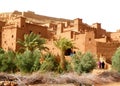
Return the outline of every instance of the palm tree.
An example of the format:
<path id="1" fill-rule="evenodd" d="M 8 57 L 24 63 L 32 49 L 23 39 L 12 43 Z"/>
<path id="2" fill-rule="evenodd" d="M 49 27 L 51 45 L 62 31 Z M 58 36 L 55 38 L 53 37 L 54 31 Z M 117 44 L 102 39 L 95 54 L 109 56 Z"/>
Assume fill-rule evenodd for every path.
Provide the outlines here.
<path id="1" fill-rule="evenodd" d="M 69 40 L 65 38 L 61 38 L 54 42 L 55 45 L 61 52 L 60 65 L 60 66 L 64 71 L 65 69 L 65 52 L 68 48 L 69 49 L 73 47 L 73 45 L 72 41 Z"/>
<path id="2" fill-rule="evenodd" d="M 45 41 L 45 39 L 40 37 L 40 35 L 36 34 L 34 34 L 33 32 L 29 34 L 25 34 L 24 36 L 24 40 L 19 40 L 17 41 L 19 45 L 20 44 L 22 46 L 21 49 L 24 50 L 28 50 L 32 51 L 36 49 L 37 48 L 40 50 L 46 49 L 45 45 L 44 47 Z"/>

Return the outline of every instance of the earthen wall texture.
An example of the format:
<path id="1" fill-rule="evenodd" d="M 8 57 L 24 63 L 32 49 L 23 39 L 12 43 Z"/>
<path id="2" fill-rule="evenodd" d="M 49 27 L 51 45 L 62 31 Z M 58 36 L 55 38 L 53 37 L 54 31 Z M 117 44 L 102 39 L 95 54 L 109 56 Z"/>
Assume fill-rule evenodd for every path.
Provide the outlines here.
<path id="1" fill-rule="evenodd" d="M 40 26 L 38 25 L 30 24 L 26 23 L 24 28 L 22 28 L 22 27 L 17 29 L 17 37 L 16 35 L 17 40 L 22 39 L 23 41 L 24 37 L 25 34 L 30 34 L 32 32 L 36 34 L 38 34 L 42 37 L 46 39 L 47 37 L 48 39 L 47 27 Z M 18 50 L 19 46 L 17 43 L 17 48 Z"/>
<path id="2" fill-rule="evenodd" d="M 85 34 L 83 34 L 75 33 L 73 37 L 74 47 L 75 45 L 75 51 L 79 51 L 83 53 L 85 53 Z"/>
<path id="3" fill-rule="evenodd" d="M 97 50 L 97 54 L 100 56 L 101 55 L 105 57 L 107 59 L 105 60 L 110 60 L 111 58 L 114 54 L 117 49 L 120 45 L 120 43 L 107 43 L 97 42 L 96 45 Z"/>
<path id="4" fill-rule="evenodd" d="M 64 37 L 69 39 L 73 41 L 75 47 L 77 47 L 73 50 L 78 51 L 78 50 L 84 53 L 86 52 L 90 52 L 94 54 L 99 56 L 102 55 L 107 59 L 111 59 L 112 55 L 114 54 L 116 50 L 120 45 L 120 32 L 112 33 L 113 32 L 109 33 L 105 31 L 107 30 L 102 29 L 100 23 L 97 23 L 91 26 L 86 24 L 81 21 L 83 20 L 78 18 L 74 20 L 73 19 L 74 23 L 69 22 L 55 23 L 52 24 L 53 20 L 51 23 L 46 22 L 46 18 L 49 18 L 47 17 L 37 15 L 33 12 L 29 11 L 30 12 L 23 12 L 14 11 L 16 12 L 5 14 L 0 14 L 0 20 L 4 20 L 2 21 L 0 21 L 0 40 L 1 44 L 0 45 L 3 49 L 8 50 L 10 49 L 15 51 L 19 49 L 20 46 L 17 43 L 18 40 L 21 39 L 23 40 L 24 36 L 24 34 L 29 34 L 32 32 L 38 34 L 47 39 L 47 44 L 46 44 L 52 53 L 54 53 L 58 54 L 59 52 L 59 50 L 55 47 L 53 42 L 57 39 L 61 37 L 61 38 Z M 36 19 L 40 21 L 42 18 L 42 23 L 45 18 L 43 25 L 42 25 L 35 21 L 34 22 L 30 21 L 29 20 L 29 18 L 32 18 L 32 20 L 34 20 Z M 108 38 L 112 40 L 110 40 L 108 42 Z M 56 21 L 55 19 L 54 22 Z M 30 17 L 28 18 L 26 17 Z"/>
<path id="5" fill-rule="evenodd" d="M 120 32 L 113 32 L 115 33 L 111 33 L 111 35 L 110 35 L 112 40 L 115 41 L 116 41 L 120 42 Z"/>
<path id="6" fill-rule="evenodd" d="M 1 45 L 3 49 L 7 51 L 7 50 L 11 50 L 15 51 L 16 49 L 16 41 L 17 37 L 16 39 L 17 29 L 14 27 L 4 27 L 2 30 L 1 38 L 2 36 L 1 40 L 2 39 L 1 43 L 2 41 Z"/>
<path id="7" fill-rule="evenodd" d="M 106 35 L 106 31 L 102 29 L 96 29 L 95 32 L 95 38 L 100 38 L 105 36 Z"/>
<path id="8" fill-rule="evenodd" d="M 95 35 L 93 31 L 89 32 L 88 31 L 85 35 L 85 52 L 92 52 L 94 55 L 97 54 L 96 50 L 96 46 Z"/>

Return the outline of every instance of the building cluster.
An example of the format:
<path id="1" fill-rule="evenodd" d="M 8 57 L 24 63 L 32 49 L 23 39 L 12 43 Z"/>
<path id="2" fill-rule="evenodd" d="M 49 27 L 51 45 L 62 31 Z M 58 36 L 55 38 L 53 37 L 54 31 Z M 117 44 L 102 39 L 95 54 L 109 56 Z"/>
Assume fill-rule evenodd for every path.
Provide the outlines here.
<path id="1" fill-rule="evenodd" d="M 32 32 L 38 34 L 47 39 L 47 41 L 46 46 L 49 48 L 50 52 L 57 54 L 59 52 L 54 45 L 53 42 L 54 41 L 60 38 L 64 37 L 69 39 L 73 41 L 75 47 L 74 51 L 78 51 L 78 50 L 84 53 L 87 52 L 92 52 L 95 56 L 100 57 L 101 55 L 105 57 L 105 59 L 109 61 L 111 57 L 112 57 L 116 50 L 120 45 L 120 31 L 114 32 L 107 32 L 104 28 L 103 30 L 100 23 L 95 23 L 91 25 L 89 25 L 83 22 L 82 19 L 77 18 L 73 20 L 62 19 L 58 18 L 46 17 L 47 16 L 38 15 L 33 12 L 29 11 L 27 12 L 23 12 L 13 11 L 15 12 L 7 13 L 1 13 L 0 16 L 0 47 L 2 47 L 5 51 L 10 50 L 16 51 L 18 50 L 20 46 L 17 44 L 17 40 L 22 39 L 23 39 L 24 35 L 25 34 L 29 34 Z M 70 48 L 68 51 L 68 55 L 69 54 Z"/>

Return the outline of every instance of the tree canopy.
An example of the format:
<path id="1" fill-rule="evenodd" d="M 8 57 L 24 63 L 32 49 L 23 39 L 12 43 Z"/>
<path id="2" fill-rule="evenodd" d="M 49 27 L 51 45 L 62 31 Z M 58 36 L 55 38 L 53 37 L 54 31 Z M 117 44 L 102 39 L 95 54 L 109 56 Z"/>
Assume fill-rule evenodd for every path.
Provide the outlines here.
<path id="1" fill-rule="evenodd" d="M 41 35 L 35 34 L 32 32 L 29 34 L 25 34 L 24 36 L 24 40 L 21 40 L 21 39 L 17 41 L 19 45 L 20 44 L 22 46 L 21 49 L 24 50 L 31 50 L 32 51 L 36 49 L 37 47 L 39 50 L 46 49 L 45 45 L 44 47 L 45 41 L 45 39 L 41 37 L 39 36 Z"/>

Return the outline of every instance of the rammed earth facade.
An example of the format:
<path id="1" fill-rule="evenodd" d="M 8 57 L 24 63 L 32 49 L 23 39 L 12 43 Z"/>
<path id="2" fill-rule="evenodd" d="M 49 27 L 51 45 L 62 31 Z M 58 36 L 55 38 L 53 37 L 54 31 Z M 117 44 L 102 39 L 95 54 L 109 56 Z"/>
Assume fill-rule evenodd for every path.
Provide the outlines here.
<path id="1" fill-rule="evenodd" d="M 13 11 L 15 12 L 7 13 L 1 13 L 0 16 L 0 47 L 1 47 L 5 50 L 11 50 L 16 51 L 18 50 L 20 46 L 17 44 L 17 40 L 22 39 L 23 39 L 24 34 L 29 34 L 32 32 L 33 32 L 40 35 L 47 40 L 46 46 L 48 47 L 50 52 L 58 55 L 59 51 L 54 45 L 53 41 L 63 37 L 67 38 L 73 41 L 75 47 L 76 48 L 71 50 L 73 51 L 81 51 L 82 53 L 89 52 L 93 53 L 95 56 L 100 57 L 101 55 L 105 57 L 105 59 L 109 61 L 111 57 L 112 57 L 116 50 L 120 45 L 120 32 L 119 30 L 115 32 L 108 32 L 104 29 L 102 28 L 100 23 L 95 23 L 91 25 L 89 25 L 83 22 L 82 19 L 78 18 L 72 20 L 57 18 L 49 17 L 36 14 L 35 13 L 30 11 L 26 12 Z M 68 53 L 70 53 L 69 51 L 68 49 Z"/>

